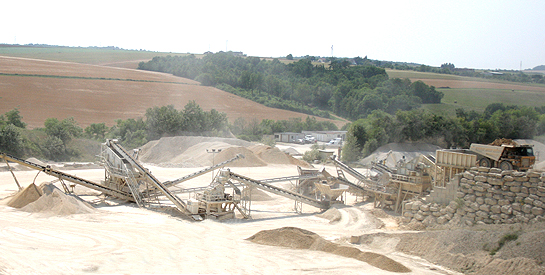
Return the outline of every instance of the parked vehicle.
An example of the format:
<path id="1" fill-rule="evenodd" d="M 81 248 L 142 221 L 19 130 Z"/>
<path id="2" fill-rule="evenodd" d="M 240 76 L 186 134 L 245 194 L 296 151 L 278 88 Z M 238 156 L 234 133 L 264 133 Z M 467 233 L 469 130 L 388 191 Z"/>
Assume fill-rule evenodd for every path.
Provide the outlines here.
<path id="1" fill-rule="evenodd" d="M 315 137 L 311 135 L 306 135 L 304 139 L 305 143 L 316 143 L 317 141 Z"/>
<path id="2" fill-rule="evenodd" d="M 342 138 L 336 138 L 331 140 L 326 144 L 329 145 L 335 145 L 339 146 L 342 145 Z"/>
<path id="3" fill-rule="evenodd" d="M 497 167 L 503 170 L 528 170 L 535 162 L 532 145 L 525 145 L 519 144 L 511 140 L 504 139 L 500 139 L 488 145 L 482 144 L 471 144 L 470 151 L 478 154 L 478 165 L 485 167 Z"/>

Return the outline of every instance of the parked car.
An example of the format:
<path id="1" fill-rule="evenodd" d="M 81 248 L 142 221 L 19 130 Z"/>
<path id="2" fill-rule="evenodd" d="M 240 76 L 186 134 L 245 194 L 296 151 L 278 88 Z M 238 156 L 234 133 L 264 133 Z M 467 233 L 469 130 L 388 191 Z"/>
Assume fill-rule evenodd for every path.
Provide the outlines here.
<path id="1" fill-rule="evenodd" d="M 316 143 L 317 141 L 315 137 L 311 135 L 306 135 L 304 139 L 305 141 L 305 143 Z"/>
<path id="2" fill-rule="evenodd" d="M 335 145 L 339 146 L 342 145 L 342 138 L 336 138 L 331 140 L 326 144 L 329 145 Z"/>

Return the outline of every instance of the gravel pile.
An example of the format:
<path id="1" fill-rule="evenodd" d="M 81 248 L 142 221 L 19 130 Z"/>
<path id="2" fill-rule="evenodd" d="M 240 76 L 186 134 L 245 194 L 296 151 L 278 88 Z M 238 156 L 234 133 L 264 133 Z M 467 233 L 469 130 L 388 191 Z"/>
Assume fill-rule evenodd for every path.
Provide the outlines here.
<path id="1" fill-rule="evenodd" d="M 315 250 L 326 252 L 345 257 L 353 258 L 367 263 L 378 268 L 392 272 L 396 272 L 401 273 L 410 272 L 412 271 L 400 263 L 380 254 L 369 252 L 363 252 L 357 248 L 344 246 L 327 241 L 318 235 L 310 231 L 293 227 L 284 227 L 279 229 L 265 230 L 259 232 L 247 239 L 255 243 L 267 245 L 287 247 L 289 248 Z"/>

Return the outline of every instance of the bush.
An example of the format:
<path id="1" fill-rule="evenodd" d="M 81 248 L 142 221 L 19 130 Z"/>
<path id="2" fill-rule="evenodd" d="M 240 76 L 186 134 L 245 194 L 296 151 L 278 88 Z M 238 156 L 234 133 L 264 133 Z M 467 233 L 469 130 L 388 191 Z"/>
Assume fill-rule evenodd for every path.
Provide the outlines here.
<path id="1" fill-rule="evenodd" d="M 0 132 L 0 151 L 16 156 L 21 156 L 23 149 L 23 140 L 21 136 L 20 132 L 18 128 L 12 124 L 8 124 L 1 127 Z"/>
<path id="2" fill-rule="evenodd" d="M 311 146 L 311 150 L 310 151 L 306 151 L 303 155 L 303 160 L 304 160 L 310 163 L 314 162 L 316 160 L 321 161 L 325 161 L 325 159 L 322 159 L 322 157 L 319 151 L 319 150 L 323 149 L 321 150 L 325 149 L 325 146 L 323 145 L 321 146 L 317 144 L 315 144 Z"/>

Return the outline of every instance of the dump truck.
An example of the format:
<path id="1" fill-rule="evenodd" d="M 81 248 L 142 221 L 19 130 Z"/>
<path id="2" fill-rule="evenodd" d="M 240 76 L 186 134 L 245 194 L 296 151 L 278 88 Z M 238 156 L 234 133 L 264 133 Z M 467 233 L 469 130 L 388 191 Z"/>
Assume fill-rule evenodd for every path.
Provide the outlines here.
<path id="1" fill-rule="evenodd" d="M 484 167 L 494 167 L 499 168 L 502 170 L 517 170 L 522 171 L 530 169 L 535 162 L 535 157 L 533 151 L 533 145 L 524 144 L 520 144 L 514 141 L 507 139 L 499 139 L 490 144 L 477 144 L 475 143 L 471 144 L 469 151 L 477 154 L 477 165 Z"/>

